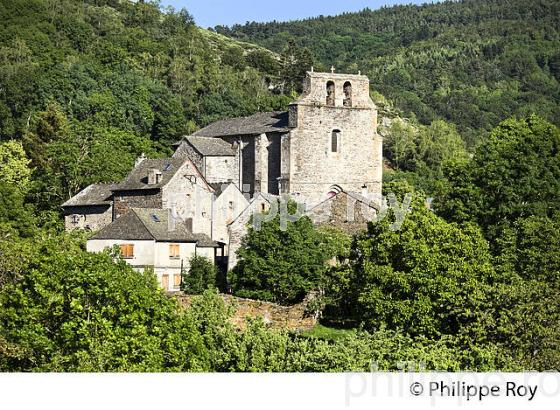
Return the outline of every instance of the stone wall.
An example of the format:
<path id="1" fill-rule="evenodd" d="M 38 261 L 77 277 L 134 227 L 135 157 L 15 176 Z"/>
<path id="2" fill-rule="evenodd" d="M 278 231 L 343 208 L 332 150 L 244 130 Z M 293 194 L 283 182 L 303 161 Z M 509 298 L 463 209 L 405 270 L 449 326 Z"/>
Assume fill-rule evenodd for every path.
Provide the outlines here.
<path id="1" fill-rule="evenodd" d="M 137 190 L 119 191 L 114 193 L 113 207 L 115 219 L 123 215 L 131 209 L 129 208 L 153 208 L 162 209 L 162 195 L 160 189 L 146 189 L 144 190 Z"/>
<path id="2" fill-rule="evenodd" d="M 324 202 L 307 213 L 316 226 L 327 226 L 337 228 L 350 235 L 355 235 L 367 228 L 367 223 L 375 218 L 379 208 L 379 204 L 359 197 L 350 197 L 346 192 L 341 192 L 331 199 Z"/>
<path id="3" fill-rule="evenodd" d="M 228 271 L 232 269 L 237 263 L 237 251 L 241 246 L 243 238 L 248 233 L 248 224 L 254 212 L 268 211 L 270 207 L 269 203 L 262 195 L 257 194 L 250 203 L 230 225 L 228 225 L 228 235 L 229 239 L 228 248 Z"/>
<path id="4" fill-rule="evenodd" d="M 283 306 L 269 302 L 240 298 L 230 295 L 220 294 L 226 303 L 231 304 L 235 307 L 235 312 L 230 321 L 239 328 L 244 328 L 246 325 L 245 321 L 247 317 L 255 319 L 261 319 L 273 328 L 295 331 L 310 329 L 317 324 L 317 317 L 307 309 L 308 303 L 308 299 L 298 304 L 290 306 Z M 174 295 L 182 306 L 187 307 L 192 303 L 193 296 L 180 293 L 175 293 Z"/>
<path id="5" fill-rule="evenodd" d="M 204 161 L 203 173 L 206 179 L 210 183 L 226 183 L 229 181 L 237 182 L 239 173 L 238 160 L 233 156 L 206 156 L 203 161 Z"/>
<path id="6" fill-rule="evenodd" d="M 203 156 L 196 150 L 186 141 L 183 140 L 175 151 L 173 157 L 187 158 L 191 160 L 200 171 L 203 172 Z"/>
<path id="7" fill-rule="evenodd" d="M 366 76 L 353 76 L 309 73 L 307 89 L 302 98 L 295 103 L 290 113 L 298 118 L 291 123 L 297 123 L 297 127 L 290 134 L 289 190 L 298 200 L 311 204 L 316 204 L 327 198 L 327 194 L 332 185 L 338 185 L 348 192 L 360 192 L 365 184 L 369 193 L 380 194 L 382 174 L 382 139 L 377 133 L 377 111 L 369 96 L 368 82 Z M 349 79 L 353 83 L 353 102 L 351 107 L 343 106 L 342 97 L 343 84 Z M 335 106 L 326 106 L 326 81 L 335 80 L 337 96 Z M 334 130 L 340 130 L 339 146 L 336 152 L 332 152 L 331 139 Z"/>
<path id="8" fill-rule="evenodd" d="M 209 236 L 211 235 L 212 197 L 212 192 L 191 162 L 186 161 L 175 174 L 171 180 L 162 188 L 162 202 L 161 207 L 164 209 L 174 209 L 183 220 L 192 219 L 192 228 L 194 233 L 203 233 Z"/>
<path id="9" fill-rule="evenodd" d="M 66 231 L 71 231 L 75 229 L 87 229 L 93 231 L 97 231 L 103 228 L 112 222 L 112 205 L 91 205 L 89 206 L 65 207 L 63 211 L 64 212 L 65 226 Z"/>

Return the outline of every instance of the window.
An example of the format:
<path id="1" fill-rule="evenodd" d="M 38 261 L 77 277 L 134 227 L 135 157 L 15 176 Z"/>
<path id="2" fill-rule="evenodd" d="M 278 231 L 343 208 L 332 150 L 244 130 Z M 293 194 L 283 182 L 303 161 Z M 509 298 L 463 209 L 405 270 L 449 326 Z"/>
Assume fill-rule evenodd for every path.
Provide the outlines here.
<path id="1" fill-rule="evenodd" d="M 193 218 L 188 218 L 184 221 L 185 223 L 185 224 L 187 231 L 192 233 L 193 231 Z"/>
<path id="2" fill-rule="evenodd" d="M 261 203 L 261 211 L 263 214 L 266 210 L 266 205 L 265 203 Z"/>
<path id="3" fill-rule="evenodd" d="M 174 274 L 173 277 L 173 283 L 174 289 L 179 289 L 181 284 L 181 275 L 180 273 L 178 274 Z"/>
<path id="4" fill-rule="evenodd" d="M 326 87 L 327 94 L 326 99 L 326 105 L 329 106 L 334 106 L 335 104 L 335 85 L 333 81 L 328 81 Z"/>
<path id="5" fill-rule="evenodd" d="M 172 259 L 179 259 L 180 257 L 180 248 L 179 244 L 170 244 L 169 247 L 169 258 Z"/>
<path id="6" fill-rule="evenodd" d="M 343 89 L 344 91 L 344 96 L 343 105 L 347 107 L 352 107 L 352 86 L 350 82 L 345 82 Z"/>
<path id="7" fill-rule="evenodd" d="M 134 257 L 134 245 L 132 244 L 121 244 L 120 247 L 121 256 L 125 259 L 129 259 Z"/>
<path id="8" fill-rule="evenodd" d="M 73 215 L 72 216 L 72 224 L 77 225 L 79 222 L 80 216 L 76 214 L 75 214 Z"/>
<path id="9" fill-rule="evenodd" d="M 168 290 L 169 288 L 169 276 L 168 274 L 164 274 L 163 273 L 161 282 L 163 290 Z"/>
<path id="10" fill-rule="evenodd" d="M 341 131 L 339 130 L 333 130 L 331 134 L 331 152 L 335 153 L 340 151 L 340 137 Z"/>

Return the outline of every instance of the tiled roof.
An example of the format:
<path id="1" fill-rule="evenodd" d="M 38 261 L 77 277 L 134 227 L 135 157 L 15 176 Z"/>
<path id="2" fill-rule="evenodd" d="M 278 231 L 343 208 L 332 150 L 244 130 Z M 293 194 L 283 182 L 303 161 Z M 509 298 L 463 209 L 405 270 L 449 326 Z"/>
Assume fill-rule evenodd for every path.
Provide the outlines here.
<path id="1" fill-rule="evenodd" d="M 183 221 L 178 220 L 173 224 L 169 225 L 169 210 L 145 208 L 134 208 L 110 224 L 93 236 L 91 239 L 110 239 L 133 240 L 149 240 L 164 241 L 187 242 L 196 242 L 199 247 L 213 247 L 219 246 L 204 234 L 190 232 Z"/>
<path id="2" fill-rule="evenodd" d="M 258 113 L 248 117 L 243 117 L 220 120 L 209 125 L 194 133 L 193 136 L 206 137 L 215 137 L 241 135 L 257 135 L 270 132 L 285 132 L 289 131 L 288 124 L 288 112 L 266 112 L 264 113 Z"/>
<path id="3" fill-rule="evenodd" d="M 111 239 L 134 240 L 153 240 L 154 238 L 135 212 L 130 211 L 125 214 L 114 221 L 95 234 L 89 239 Z"/>
<path id="4" fill-rule="evenodd" d="M 104 205 L 110 205 L 112 201 L 112 189 L 117 185 L 113 183 L 100 183 L 96 184 L 91 184 L 60 206 L 64 207 L 81 206 Z"/>
<path id="5" fill-rule="evenodd" d="M 114 191 L 125 190 L 130 190 L 153 189 L 161 188 L 167 184 L 176 173 L 184 162 L 183 158 L 178 157 L 176 158 L 169 158 L 147 159 L 142 160 L 128 175 L 125 179 L 113 188 Z M 157 169 L 162 172 L 162 178 L 161 183 L 149 185 L 148 182 L 148 174 L 151 168 Z"/>
<path id="6" fill-rule="evenodd" d="M 206 137 L 196 136 L 186 136 L 181 140 L 173 145 L 179 145 L 183 140 L 189 142 L 202 156 L 236 156 L 236 150 L 232 146 L 232 145 L 221 139 L 217 138 Z"/>

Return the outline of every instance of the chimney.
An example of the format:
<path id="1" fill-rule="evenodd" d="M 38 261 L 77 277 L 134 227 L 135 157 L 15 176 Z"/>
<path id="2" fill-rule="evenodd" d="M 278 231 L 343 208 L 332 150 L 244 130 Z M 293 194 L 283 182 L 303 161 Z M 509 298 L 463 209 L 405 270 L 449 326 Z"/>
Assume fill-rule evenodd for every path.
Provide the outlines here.
<path id="1" fill-rule="evenodd" d="M 153 185 L 161 183 L 162 177 L 162 173 L 159 169 L 155 168 L 151 168 L 148 173 L 148 185 Z"/>
<path id="2" fill-rule="evenodd" d="M 145 158 L 146 160 L 146 157 L 144 153 L 142 153 L 135 161 L 134 167 L 137 167 Z"/>

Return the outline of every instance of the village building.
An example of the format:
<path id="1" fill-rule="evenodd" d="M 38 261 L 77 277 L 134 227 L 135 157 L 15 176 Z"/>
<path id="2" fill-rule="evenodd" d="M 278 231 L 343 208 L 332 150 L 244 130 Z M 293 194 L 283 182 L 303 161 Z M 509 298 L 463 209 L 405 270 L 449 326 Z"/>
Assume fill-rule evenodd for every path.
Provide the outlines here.
<path id="1" fill-rule="evenodd" d="M 306 212 L 318 223 L 336 224 L 354 228 L 365 223 L 365 213 L 357 220 L 344 215 L 343 200 L 358 202 L 374 212 L 380 207 L 382 170 L 382 138 L 377 132 L 377 110 L 369 95 L 369 79 L 362 75 L 307 72 L 302 96 L 290 105 L 288 112 L 263 112 L 247 117 L 219 120 L 183 138 L 173 145 L 174 153 L 171 158 L 139 158 L 128 176 L 120 183 L 91 185 L 62 205 L 67 230 L 79 228 L 99 231 L 88 242 L 88 250 L 98 251 L 114 245 L 133 245 L 134 254 L 130 256 L 130 247 L 121 247 L 125 259 L 136 268 L 153 267 L 165 289 L 173 289 L 179 267 L 176 259 L 170 259 L 170 244 L 179 244 L 181 267 L 193 254 L 206 254 L 222 267 L 230 269 L 236 264 L 235 252 L 239 247 L 253 212 L 265 212 L 279 196 L 287 196 L 305 205 Z M 179 220 L 174 233 L 162 233 L 168 212 Z M 333 203 L 336 212 L 330 215 Z"/>
<path id="2" fill-rule="evenodd" d="M 75 229 L 82 229 L 92 231 L 97 231 L 113 221 L 113 195 L 112 190 L 116 184 L 105 184 L 99 183 L 90 185 L 61 205 L 65 221 L 65 227 L 66 231 L 71 231 Z"/>
<path id="3" fill-rule="evenodd" d="M 162 287 L 167 291 L 178 290 L 181 282 L 181 274 L 184 269 L 188 269 L 189 258 L 193 255 L 197 255 L 206 257 L 213 261 L 218 256 L 222 247 L 204 234 L 192 232 L 187 225 L 174 218 L 171 210 L 144 208 L 131 208 L 128 212 L 93 235 L 87 242 L 87 250 L 91 252 L 100 252 L 117 246 L 124 260 L 137 270 L 153 269 Z"/>

